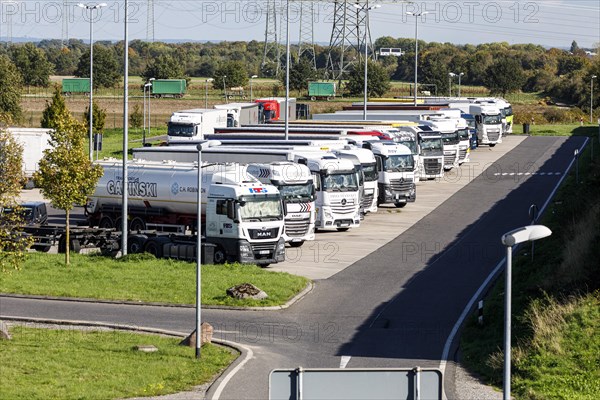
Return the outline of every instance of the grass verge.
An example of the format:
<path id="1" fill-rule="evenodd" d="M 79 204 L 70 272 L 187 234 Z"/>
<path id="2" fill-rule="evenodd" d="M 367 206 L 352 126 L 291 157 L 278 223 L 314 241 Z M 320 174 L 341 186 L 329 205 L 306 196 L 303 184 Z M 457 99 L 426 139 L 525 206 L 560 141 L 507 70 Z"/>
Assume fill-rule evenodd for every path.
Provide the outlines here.
<path id="1" fill-rule="evenodd" d="M 64 266 L 64 255 L 32 253 L 21 270 L 1 275 L 0 292 L 8 293 L 143 302 L 154 302 L 176 304 L 195 304 L 196 264 L 180 261 L 150 258 L 143 255 L 132 255 L 123 261 L 97 255 L 71 254 L 71 266 Z M 250 306 L 260 307 L 282 305 L 305 288 L 308 282 L 307 278 L 284 273 L 269 271 L 256 266 L 236 264 L 202 265 L 202 301 L 203 305 Z M 242 300 L 234 299 L 226 295 L 225 289 L 243 283 L 251 283 L 265 291 L 269 297 L 263 300 Z"/>
<path id="2" fill-rule="evenodd" d="M 566 179 L 540 223 L 551 228 L 553 235 L 535 244 L 535 260 L 531 261 L 530 246 L 524 246 L 515 254 L 513 266 L 513 288 L 512 297 L 513 325 L 512 372 L 513 394 L 517 399 L 600 399 L 600 269 L 598 264 L 600 250 L 600 156 L 591 161 L 591 145 L 580 155 L 580 181 L 576 183 L 573 171 Z M 503 323 L 504 281 L 502 277 L 488 294 L 484 309 L 485 325 L 477 325 L 477 316 L 473 315 L 466 323 L 461 340 L 462 359 L 470 369 L 480 374 L 490 383 L 498 386 L 502 384 L 503 357 L 502 347 Z M 577 127 L 572 134 L 582 134 L 582 127 Z M 599 142 L 593 138 L 596 148 Z"/>
<path id="3" fill-rule="evenodd" d="M 202 360 L 196 361 L 193 348 L 178 345 L 179 339 L 112 331 L 106 332 L 93 331 L 37 329 L 14 325 L 11 329 L 12 340 L 0 340 L 0 398 L 7 399 L 107 399 L 162 395 L 182 391 L 207 382 L 231 363 L 238 356 L 228 349 L 209 344 L 202 346 Z M 154 345 L 159 351 L 152 353 L 139 352 L 133 348 L 140 345 Z"/>

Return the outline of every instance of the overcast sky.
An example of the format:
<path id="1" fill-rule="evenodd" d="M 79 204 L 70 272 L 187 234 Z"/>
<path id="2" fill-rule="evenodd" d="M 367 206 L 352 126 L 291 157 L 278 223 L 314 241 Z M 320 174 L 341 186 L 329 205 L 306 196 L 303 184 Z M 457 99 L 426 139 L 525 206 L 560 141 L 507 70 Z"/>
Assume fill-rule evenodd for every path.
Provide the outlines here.
<path id="1" fill-rule="evenodd" d="M 591 47 L 600 41 L 600 0 L 476 1 L 418 1 L 412 4 L 392 0 L 370 1 L 368 5 L 381 4 L 381 7 L 370 11 L 370 25 L 373 38 L 384 36 L 415 38 L 415 18 L 407 15 L 406 11 L 429 11 L 419 19 L 419 39 L 431 42 L 449 42 L 457 44 L 476 44 L 488 42 L 531 43 L 568 48 L 574 39 L 581 47 Z M 156 41 L 165 40 L 264 40 L 266 21 L 266 2 L 245 0 L 229 1 L 154 0 L 154 37 Z M 89 11 L 77 7 L 78 1 L 68 1 L 69 16 L 67 25 L 64 20 L 63 0 L 28 0 L 24 1 L 0 0 L 0 40 L 5 41 L 12 34 L 13 38 L 61 38 L 64 32 L 70 38 L 89 40 Z M 121 40 L 123 36 L 123 1 L 101 0 L 84 4 L 106 3 L 106 7 L 94 12 L 94 40 Z M 333 1 L 314 2 L 314 41 L 329 44 L 333 22 Z M 149 22 L 147 1 L 129 0 L 130 16 L 130 39 L 147 39 L 152 26 Z M 298 1 L 291 1 L 290 34 L 292 42 L 297 42 L 299 36 Z M 286 1 L 276 1 L 279 10 L 285 10 Z M 284 27 L 283 19 L 278 18 L 277 23 Z"/>

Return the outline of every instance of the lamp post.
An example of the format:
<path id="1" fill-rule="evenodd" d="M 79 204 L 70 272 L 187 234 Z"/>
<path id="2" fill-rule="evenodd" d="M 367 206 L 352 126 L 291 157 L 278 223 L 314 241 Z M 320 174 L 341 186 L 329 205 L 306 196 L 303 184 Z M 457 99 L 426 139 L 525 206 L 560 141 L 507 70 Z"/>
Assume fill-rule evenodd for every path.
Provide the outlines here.
<path id="1" fill-rule="evenodd" d="M 85 5 L 80 2 L 77 6 L 85 9 L 90 11 L 90 76 L 89 113 L 89 155 L 91 162 L 93 159 L 93 19 L 93 10 L 102 8 L 108 5 L 105 3 L 93 4 Z"/>
<path id="2" fill-rule="evenodd" d="M 225 99 L 227 104 L 228 104 L 228 98 L 226 88 L 226 80 L 227 76 L 225 75 L 222 77 L 223 81 L 223 86 Z"/>
<path id="3" fill-rule="evenodd" d="M 259 76 L 255 75 L 252 75 L 250 78 L 250 100 L 252 103 L 253 99 L 253 79 L 257 78 Z"/>
<path id="4" fill-rule="evenodd" d="M 151 136 L 151 101 L 152 89 L 153 81 L 155 81 L 155 78 L 150 78 L 148 84 L 149 85 L 148 92 L 148 135 Z M 145 145 L 145 139 L 144 137 L 143 145 Z"/>
<path id="5" fill-rule="evenodd" d="M 197 251 L 196 255 L 197 259 L 196 268 L 196 330 L 196 345 L 195 354 L 196 358 L 200 358 L 201 353 L 200 349 L 201 345 L 201 256 L 202 252 L 201 247 L 202 243 L 201 230 L 201 201 L 202 173 L 201 175 L 202 160 L 201 155 L 203 147 L 206 148 L 221 145 L 219 141 L 212 140 L 197 144 L 198 156 L 198 170 L 197 183 L 198 187 L 197 194 L 197 225 L 196 229 L 197 239 Z"/>
<path id="6" fill-rule="evenodd" d="M 368 38 L 367 34 L 369 30 L 369 11 L 381 7 L 379 4 L 368 7 L 366 3 L 365 6 L 359 6 L 358 4 L 354 4 L 354 7 L 360 10 L 364 9 L 366 13 L 365 20 L 364 45 L 365 49 L 364 60 L 364 93 L 363 116 L 363 120 L 367 120 L 368 83 L 368 44 L 367 42 Z"/>
<path id="7" fill-rule="evenodd" d="M 505 307 L 504 336 L 504 368 L 503 391 L 503 400 L 510 400 L 510 395 L 511 387 L 510 383 L 511 373 L 511 293 L 512 289 L 511 285 L 512 275 L 512 247 L 518 244 L 528 241 L 534 241 L 551 235 L 552 233 L 550 229 L 542 225 L 531 225 L 519 228 L 504 234 L 501 239 L 502 243 L 506 248 L 506 266 L 505 275 L 506 279 L 505 286 Z"/>
<path id="8" fill-rule="evenodd" d="M 289 99 L 290 89 L 289 85 L 290 65 L 291 58 L 290 57 L 290 23 L 290 0 L 286 0 L 286 64 L 285 87 L 285 109 L 284 134 L 286 142 L 289 138 Z"/>
<path id="9" fill-rule="evenodd" d="M 205 80 L 205 109 L 209 108 L 208 107 L 208 83 L 213 82 L 214 80 L 213 78 L 209 78 Z"/>
<path id="10" fill-rule="evenodd" d="M 417 106 L 417 96 L 418 74 L 418 18 L 430 12 L 425 11 L 417 13 L 411 12 L 406 12 L 407 15 L 415 16 L 415 64 L 414 69 L 415 71 L 414 76 L 414 105 Z"/>
<path id="11" fill-rule="evenodd" d="M 591 91 L 590 98 L 590 123 L 593 123 L 593 87 L 594 79 L 598 77 L 596 75 L 592 75 L 591 77 L 590 86 L 590 93 Z"/>
<path id="12" fill-rule="evenodd" d="M 461 95 L 461 77 L 465 74 L 462 72 L 458 74 L 458 96 L 460 99 Z"/>
<path id="13" fill-rule="evenodd" d="M 145 146 L 146 140 L 146 121 L 147 123 L 146 114 L 146 94 L 147 90 L 151 85 L 150 83 L 146 83 L 143 87 L 143 138 L 142 143 L 143 141 L 143 146 Z M 148 98 L 148 102 L 149 104 L 149 100 Z"/>
<path id="14" fill-rule="evenodd" d="M 128 118 L 129 114 L 128 109 L 128 81 L 129 66 L 128 49 L 129 45 L 128 22 L 128 0 L 124 0 L 124 67 L 123 114 L 123 150 L 122 179 L 122 200 L 121 255 L 123 256 L 127 255 L 128 245 L 128 172 Z"/>
<path id="15" fill-rule="evenodd" d="M 457 74 L 451 72 L 448 74 L 449 78 L 449 97 L 451 97 L 451 90 L 452 78 L 456 76 Z"/>

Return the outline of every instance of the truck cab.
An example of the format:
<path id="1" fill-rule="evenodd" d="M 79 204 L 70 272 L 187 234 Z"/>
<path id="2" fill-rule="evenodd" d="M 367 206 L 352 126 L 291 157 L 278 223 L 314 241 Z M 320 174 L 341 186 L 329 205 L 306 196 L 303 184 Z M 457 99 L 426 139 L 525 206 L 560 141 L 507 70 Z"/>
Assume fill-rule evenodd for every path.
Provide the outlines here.
<path id="1" fill-rule="evenodd" d="M 478 144 L 486 144 L 492 147 L 502 142 L 502 133 L 503 129 L 502 122 L 502 115 L 498 107 L 492 104 L 471 104 L 469 110 L 475 120 L 475 124 L 478 140 Z"/>
<path id="2" fill-rule="evenodd" d="M 227 126 L 227 110 L 209 109 L 191 109 L 187 110 L 177 111 L 172 114 L 168 123 L 167 140 L 168 144 L 187 143 L 197 141 L 204 139 L 204 135 L 214 134 L 215 127 L 223 127 Z"/>
<path id="3" fill-rule="evenodd" d="M 323 154 L 312 152 L 300 152 L 295 155 L 295 162 L 307 165 L 313 176 L 317 195 L 316 202 L 316 221 L 315 225 L 317 229 L 336 229 L 340 231 L 346 231 L 351 228 L 360 226 L 360 214 L 359 185 L 353 162 L 347 159 L 341 159 L 332 154 Z"/>
<path id="4" fill-rule="evenodd" d="M 259 181 L 273 185 L 279 190 L 283 201 L 286 213 L 284 218 L 285 228 L 283 234 L 283 239 L 293 247 L 299 247 L 306 241 L 315 239 L 315 200 L 316 194 L 312 174 L 306 165 L 281 161 L 268 164 L 248 164 L 248 173 L 256 177 Z"/>
<path id="5" fill-rule="evenodd" d="M 431 127 L 434 130 L 440 132 L 443 142 L 444 166 L 444 170 L 450 170 L 453 168 L 458 166 L 459 154 L 459 144 L 460 140 L 459 133 L 456 127 L 456 122 L 454 119 L 446 118 L 431 118 L 431 119 L 420 121 L 421 124 Z"/>
<path id="6" fill-rule="evenodd" d="M 388 203 L 392 203 L 397 207 L 402 208 L 409 202 L 414 202 L 416 198 L 416 188 L 414 175 L 415 165 L 411 150 L 406 146 L 390 141 L 373 141 L 371 142 L 365 142 L 363 146 L 372 151 L 375 156 L 377 162 L 378 180 L 378 205 Z"/>
<path id="7" fill-rule="evenodd" d="M 420 180 L 442 178 L 444 174 L 443 163 L 443 141 L 440 133 L 432 130 L 428 130 L 424 129 L 418 134 L 419 152 L 422 162 L 420 166 L 421 170 L 419 172 Z"/>

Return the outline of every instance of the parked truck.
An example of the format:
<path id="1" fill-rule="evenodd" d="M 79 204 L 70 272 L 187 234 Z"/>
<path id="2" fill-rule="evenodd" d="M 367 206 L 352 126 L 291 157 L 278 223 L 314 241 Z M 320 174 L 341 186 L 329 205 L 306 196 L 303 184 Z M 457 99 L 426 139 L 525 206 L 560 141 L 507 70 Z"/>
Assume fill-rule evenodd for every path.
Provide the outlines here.
<path id="1" fill-rule="evenodd" d="M 31 179 L 33 175 L 39 168 L 39 163 L 44 155 L 44 151 L 51 148 L 50 139 L 50 129 L 46 128 L 23 128 L 9 127 L 7 130 L 23 148 L 23 171 L 25 175 L 30 181 L 28 185 L 32 185 Z"/>
<path id="2" fill-rule="evenodd" d="M 185 95 L 187 87 L 187 83 L 185 79 L 157 79 L 152 81 L 151 90 L 151 95 L 154 97 L 172 97 L 181 98 Z"/>
<path id="3" fill-rule="evenodd" d="M 444 166 L 444 170 L 450 170 L 455 167 L 458 167 L 459 163 L 459 149 L 460 137 L 456 126 L 456 122 L 454 119 L 446 118 L 431 118 L 431 119 L 420 121 L 421 124 L 430 127 L 434 130 L 440 132 L 443 142 Z"/>
<path id="4" fill-rule="evenodd" d="M 168 144 L 184 143 L 188 142 L 199 141 L 203 139 L 205 135 L 213 134 L 216 127 L 223 127 L 227 126 L 227 110 L 217 109 L 190 109 L 173 112 L 168 123 L 167 140 Z"/>
<path id="5" fill-rule="evenodd" d="M 285 242 L 282 236 L 284 225 L 284 213 L 280 193 L 276 187 L 262 183 L 247 172 L 247 168 L 236 164 L 214 166 L 210 164 L 202 166 L 201 217 L 205 241 L 214 244 L 214 263 L 231 262 L 252 263 L 264 266 L 285 260 Z M 197 224 L 198 164 L 190 163 L 136 161 L 129 164 L 129 180 L 127 187 L 129 198 L 129 229 L 140 233 L 135 240 L 139 248 L 159 256 L 173 251 L 193 254 L 194 237 L 184 233 L 190 230 L 194 231 Z M 99 162 L 105 172 L 85 208 L 90 226 L 105 228 L 120 227 L 121 201 L 123 188 L 122 171 L 122 161 L 115 160 Z M 158 229 L 176 228 L 181 234 L 168 237 L 147 238 L 143 231 L 153 228 Z"/>
<path id="6" fill-rule="evenodd" d="M 79 93 L 84 94 L 90 94 L 90 78 L 64 78 L 62 81 L 62 93 L 66 96 L 70 96 L 70 95 Z"/>
<path id="7" fill-rule="evenodd" d="M 319 99 L 325 99 L 328 101 L 336 97 L 336 82 L 308 82 L 308 95 L 312 101 Z"/>
<path id="8" fill-rule="evenodd" d="M 277 161 L 269 163 L 254 163 L 248 164 L 248 172 L 262 182 L 277 187 L 281 195 L 285 209 L 285 215 L 284 219 L 285 227 L 283 234 L 283 239 L 293 247 L 300 247 L 305 241 L 315 240 L 315 200 L 316 194 L 311 173 L 306 165 L 285 161 Z"/>
<path id="9" fill-rule="evenodd" d="M 256 103 L 231 103 L 227 104 L 214 105 L 214 109 L 218 109 L 227 110 L 227 127 L 237 127 L 251 125 L 259 123 L 259 105 Z"/>
<path id="10" fill-rule="evenodd" d="M 483 103 L 484 104 L 471 104 L 469 108 L 469 113 L 474 116 L 475 121 L 476 131 L 478 140 L 478 144 L 486 144 L 492 147 L 502 142 L 502 129 L 503 131 L 502 120 L 503 116 L 496 105 Z"/>
<path id="11" fill-rule="evenodd" d="M 256 99 L 255 102 L 262 104 L 263 110 L 263 122 L 285 120 L 285 97 L 272 97 L 268 98 Z M 288 113 L 289 117 L 288 120 L 296 120 L 296 98 L 288 98 Z"/>

